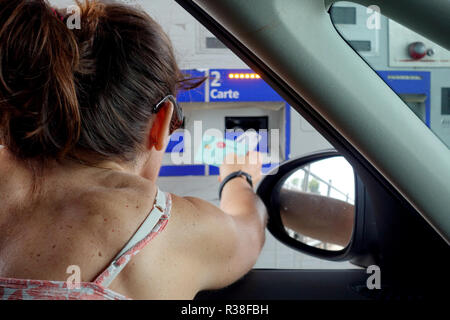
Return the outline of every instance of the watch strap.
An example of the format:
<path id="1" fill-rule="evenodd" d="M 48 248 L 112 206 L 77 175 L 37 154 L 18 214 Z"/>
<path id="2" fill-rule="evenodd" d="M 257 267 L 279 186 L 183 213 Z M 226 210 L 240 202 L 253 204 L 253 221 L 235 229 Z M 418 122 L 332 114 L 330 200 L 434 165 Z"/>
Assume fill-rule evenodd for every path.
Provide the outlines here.
<path id="1" fill-rule="evenodd" d="M 224 187 L 226 184 L 226 183 L 235 178 L 240 177 L 245 177 L 250 186 L 253 188 L 253 184 L 252 180 L 251 175 L 241 170 L 233 172 L 226 176 L 220 184 L 219 189 L 219 200 L 221 199 L 221 195 Z"/>

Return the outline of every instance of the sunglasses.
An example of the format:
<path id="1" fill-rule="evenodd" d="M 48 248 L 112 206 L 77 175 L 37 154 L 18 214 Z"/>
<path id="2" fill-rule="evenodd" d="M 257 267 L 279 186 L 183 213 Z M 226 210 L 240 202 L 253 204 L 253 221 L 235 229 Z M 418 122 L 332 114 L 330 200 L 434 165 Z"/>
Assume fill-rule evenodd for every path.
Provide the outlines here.
<path id="1" fill-rule="evenodd" d="M 169 130 L 169 134 L 171 134 L 176 130 L 182 127 L 183 126 L 184 118 L 183 112 L 181 108 L 177 102 L 175 97 L 172 95 L 167 95 L 159 102 L 154 106 L 152 112 L 157 113 L 164 104 L 165 102 L 170 101 L 174 106 L 174 110 L 171 121 Z"/>

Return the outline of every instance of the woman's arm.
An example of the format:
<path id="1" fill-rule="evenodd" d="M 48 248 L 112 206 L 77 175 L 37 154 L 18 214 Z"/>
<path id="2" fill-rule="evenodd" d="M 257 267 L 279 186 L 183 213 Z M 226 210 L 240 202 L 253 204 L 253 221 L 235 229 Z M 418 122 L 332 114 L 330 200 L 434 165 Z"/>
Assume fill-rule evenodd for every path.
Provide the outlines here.
<path id="1" fill-rule="evenodd" d="M 185 197 L 183 201 L 188 201 L 190 208 L 198 215 L 198 223 L 195 228 L 196 236 L 195 252 L 192 256 L 199 274 L 199 290 L 216 289 L 224 287 L 234 282 L 247 273 L 254 265 L 264 244 L 267 215 L 265 206 L 245 179 L 241 177 L 237 177 L 227 182 L 223 189 L 220 209 L 206 201 L 197 198 Z M 241 170 L 251 174 L 254 184 L 261 178 L 261 160 L 258 154 L 252 153 L 243 158 L 234 157 L 234 164 L 223 164 L 220 169 L 220 181 L 232 172 Z M 252 157 L 257 159 L 256 163 L 251 163 Z"/>
<path id="2" fill-rule="evenodd" d="M 280 196 L 280 213 L 284 225 L 290 229 L 303 235 L 326 242 L 346 246 L 350 239 L 352 233 L 354 220 L 354 206 L 344 201 L 310 193 L 286 189 L 282 189 Z"/>

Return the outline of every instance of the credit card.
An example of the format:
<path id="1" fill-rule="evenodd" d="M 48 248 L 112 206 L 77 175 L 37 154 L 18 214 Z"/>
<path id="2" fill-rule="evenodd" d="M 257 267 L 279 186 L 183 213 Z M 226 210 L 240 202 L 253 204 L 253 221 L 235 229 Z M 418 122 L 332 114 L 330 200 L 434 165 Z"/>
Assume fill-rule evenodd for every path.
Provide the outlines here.
<path id="1" fill-rule="evenodd" d="M 207 135 L 203 135 L 201 147 L 196 151 L 195 161 L 198 163 L 204 163 L 210 165 L 219 166 L 223 163 L 225 156 L 229 153 L 234 153 L 239 156 L 244 156 L 251 150 L 255 150 L 261 138 L 256 132 L 250 132 L 241 134 L 236 140 L 225 139 L 220 137 Z"/>
<path id="2" fill-rule="evenodd" d="M 236 142 L 242 144 L 247 144 L 248 147 L 248 151 L 255 151 L 262 137 L 256 131 L 252 130 L 248 130 L 236 138 Z"/>

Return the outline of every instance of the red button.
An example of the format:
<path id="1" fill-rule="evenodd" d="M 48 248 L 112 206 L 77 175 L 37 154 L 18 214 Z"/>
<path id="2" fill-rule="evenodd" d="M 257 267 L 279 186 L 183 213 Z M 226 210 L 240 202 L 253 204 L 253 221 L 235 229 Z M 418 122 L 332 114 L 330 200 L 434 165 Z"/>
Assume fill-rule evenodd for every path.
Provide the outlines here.
<path id="1" fill-rule="evenodd" d="M 419 60 L 423 58 L 427 53 L 427 51 L 424 43 L 420 42 L 413 42 L 415 43 L 411 43 L 408 48 L 409 54 L 413 60 Z"/>

